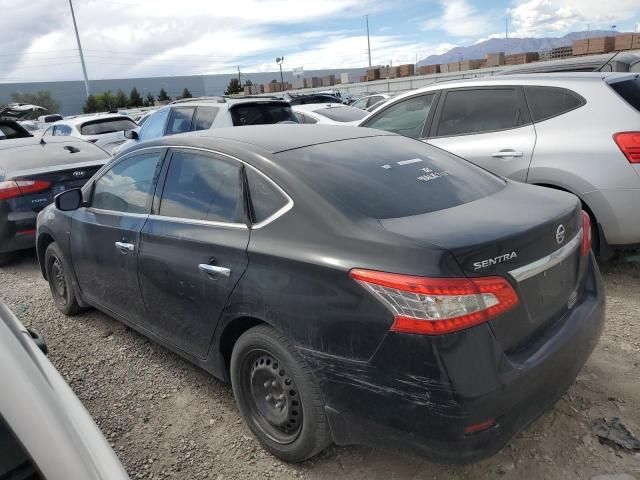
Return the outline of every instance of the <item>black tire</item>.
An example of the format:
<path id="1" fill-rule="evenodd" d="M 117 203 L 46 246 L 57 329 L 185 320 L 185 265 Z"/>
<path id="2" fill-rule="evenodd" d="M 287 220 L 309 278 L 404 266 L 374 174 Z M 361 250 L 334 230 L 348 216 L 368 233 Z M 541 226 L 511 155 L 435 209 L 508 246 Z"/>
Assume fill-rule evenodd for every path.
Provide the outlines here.
<path id="1" fill-rule="evenodd" d="M 267 325 L 260 325 L 245 332 L 235 344 L 231 359 L 231 377 L 234 395 L 241 414 L 251 430 L 263 446 L 274 455 L 288 462 L 301 462 L 319 453 L 331 443 L 331 435 L 325 412 L 323 396 L 318 385 L 305 361 L 286 338 Z"/>
<path id="2" fill-rule="evenodd" d="M 0 267 L 4 266 L 10 263 L 14 260 L 15 257 L 13 253 L 0 253 Z"/>
<path id="3" fill-rule="evenodd" d="M 68 316 L 72 316 L 78 314 L 81 310 L 74 293 L 68 267 L 58 246 L 54 241 L 47 248 L 45 254 L 45 265 L 47 277 L 54 302 L 57 308 L 64 314 Z"/>

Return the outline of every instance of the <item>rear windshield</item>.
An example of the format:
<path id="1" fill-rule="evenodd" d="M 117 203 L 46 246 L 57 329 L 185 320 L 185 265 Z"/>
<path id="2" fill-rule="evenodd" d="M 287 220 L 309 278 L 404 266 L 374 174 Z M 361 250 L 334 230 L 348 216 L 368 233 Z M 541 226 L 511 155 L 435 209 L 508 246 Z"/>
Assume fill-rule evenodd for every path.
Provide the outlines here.
<path id="1" fill-rule="evenodd" d="M 273 124 L 283 122 L 289 122 L 298 123 L 297 119 L 294 114 L 291 108 L 288 104 L 276 103 L 249 103 L 234 106 L 230 109 L 232 120 L 234 126 L 259 125 L 264 124 Z"/>
<path id="2" fill-rule="evenodd" d="M 63 117 L 60 115 L 49 115 L 44 117 L 44 123 L 50 123 L 55 122 L 61 120 L 63 120 Z"/>
<path id="3" fill-rule="evenodd" d="M 131 130 L 137 128 L 137 126 L 131 119 L 122 117 L 124 118 L 112 118 L 102 119 L 84 123 L 81 127 L 80 132 L 83 135 L 98 135 L 121 131 Z"/>
<path id="4" fill-rule="evenodd" d="M 450 208 L 491 195 L 503 188 L 505 184 L 503 180 L 468 162 L 432 146 L 400 136 L 379 136 L 328 143 L 284 152 L 279 155 L 286 164 L 286 168 L 309 184 L 334 204 L 356 211 L 365 216 L 382 219 L 412 216 Z"/>
<path id="5" fill-rule="evenodd" d="M 610 84 L 611 87 L 629 104 L 638 111 L 640 111 L 640 76 L 633 79 Z"/>
<path id="6" fill-rule="evenodd" d="M 314 104 L 323 103 L 343 103 L 339 98 L 328 95 L 313 95 L 311 96 L 306 96 L 294 98 L 290 101 L 290 105 Z"/>
<path id="7" fill-rule="evenodd" d="M 350 122 L 363 119 L 367 114 L 367 112 L 361 109 L 348 106 L 338 106 L 316 110 L 315 113 L 319 114 L 334 121 L 343 122 Z"/>

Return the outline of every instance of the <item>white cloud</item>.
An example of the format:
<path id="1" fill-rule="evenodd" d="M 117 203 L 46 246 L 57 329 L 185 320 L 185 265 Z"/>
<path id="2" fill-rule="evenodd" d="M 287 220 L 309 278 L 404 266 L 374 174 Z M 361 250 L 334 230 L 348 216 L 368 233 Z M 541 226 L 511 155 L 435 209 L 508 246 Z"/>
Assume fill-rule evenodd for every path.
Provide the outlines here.
<path id="1" fill-rule="evenodd" d="M 439 29 L 444 31 L 454 37 L 464 37 L 481 35 L 487 32 L 490 26 L 490 18 L 488 14 L 478 10 L 466 0 L 441 0 L 440 4 L 442 9 L 442 14 L 438 17 L 425 20 L 421 25 L 421 29 L 425 31 L 430 30 Z"/>

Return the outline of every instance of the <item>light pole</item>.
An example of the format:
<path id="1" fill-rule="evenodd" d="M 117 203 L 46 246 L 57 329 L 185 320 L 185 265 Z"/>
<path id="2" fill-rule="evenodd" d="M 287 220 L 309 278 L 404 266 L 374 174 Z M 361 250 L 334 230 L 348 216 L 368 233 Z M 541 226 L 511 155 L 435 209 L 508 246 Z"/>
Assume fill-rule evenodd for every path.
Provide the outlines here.
<path id="1" fill-rule="evenodd" d="M 72 0 L 69 0 L 69 4 L 71 12 L 74 27 L 78 48 L 84 79 L 86 94 L 87 98 L 90 95 L 89 90 L 89 83 L 81 44 L 74 11 L 73 7 Z"/>
<path id="2" fill-rule="evenodd" d="M 284 57 L 277 57 L 276 59 L 276 63 L 278 64 L 280 69 L 281 83 L 281 91 L 285 92 L 284 91 L 284 83 L 283 78 L 282 63 L 284 59 Z"/>
<path id="3" fill-rule="evenodd" d="M 369 24 L 368 19 L 369 15 L 367 13 L 365 16 L 366 20 L 366 25 L 367 39 L 368 61 L 370 69 L 372 65 L 371 62 L 371 50 L 370 43 L 369 28 Z"/>

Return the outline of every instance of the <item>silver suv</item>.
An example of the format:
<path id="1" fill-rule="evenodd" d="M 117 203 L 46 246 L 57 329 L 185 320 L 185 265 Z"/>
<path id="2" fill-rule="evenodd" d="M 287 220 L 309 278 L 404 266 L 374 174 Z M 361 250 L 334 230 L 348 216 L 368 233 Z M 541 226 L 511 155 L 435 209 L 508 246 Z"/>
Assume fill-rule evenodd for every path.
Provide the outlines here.
<path id="1" fill-rule="evenodd" d="M 406 93 L 390 101 L 364 119 L 359 125 L 395 132 L 440 147 L 496 173 L 514 180 L 565 190 L 578 196 L 594 221 L 594 248 L 604 256 L 609 256 L 613 247 L 632 247 L 640 244 L 640 78 L 638 74 L 590 72 L 516 75 L 463 80 L 434 85 Z"/>
<path id="2" fill-rule="evenodd" d="M 134 130 L 127 132 L 126 137 L 131 140 L 112 151 L 113 155 L 140 141 L 146 141 L 164 136 L 200 130 L 238 126 L 280 123 L 284 122 L 299 123 L 289 103 L 279 98 L 268 97 L 229 98 L 221 97 L 206 97 L 202 98 L 192 98 L 175 101 L 159 109 L 150 115 L 141 127 L 139 132 Z"/>

